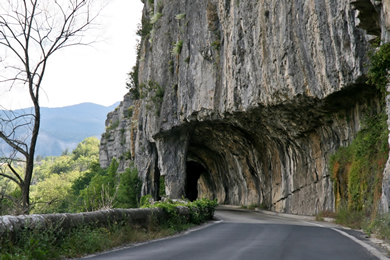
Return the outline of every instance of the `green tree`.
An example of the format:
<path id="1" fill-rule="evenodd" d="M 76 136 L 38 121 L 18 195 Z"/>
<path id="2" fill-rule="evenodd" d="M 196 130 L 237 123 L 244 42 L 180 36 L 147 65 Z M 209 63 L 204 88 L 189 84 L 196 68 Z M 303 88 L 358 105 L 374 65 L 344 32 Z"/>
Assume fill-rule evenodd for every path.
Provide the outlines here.
<path id="1" fill-rule="evenodd" d="M 120 176 L 120 182 L 118 190 L 117 199 L 118 203 L 117 206 L 123 208 L 135 208 L 139 207 L 142 184 L 142 182 L 138 175 L 137 168 L 132 165 L 131 167 L 126 169 Z"/>
<path id="2" fill-rule="evenodd" d="M 114 158 L 106 171 L 100 171 L 95 164 L 95 169 L 97 170 L 97 174 L 93 176 L 90 182 L 86 188 L 80 191 L 80 195 L 79 198 L 86 211 L 92 211 L 100 209 L 112 208 L 116 204 L 116 200 L 117 188 L 119 184 L 119 179 L 117 175 L 117 169 L 119 165 L 115 158 Z"/>
<path id="3" fill-rule="evenodd" d="M 74 161 L 83 156 L 85 157 L 89 157 L 93 156 L 98 157 L 99 155 L 99 144 L 100 144 L 99 140 L 95 137 L 88 137 L 78 144 L 76 148 L 72 151 Z"/>
<path id="4" fill-rule="evenodd" d="M 54 53 L 69 46 L 89 44 L 85 41 L 86 32 L 91 27 L 100 10 L 93 8 L 96 4 L 94 0 L 81 1 L 77 0 L 56 1 L 50 0 L 14 0 L 10 1 L 1 1 L 0 8 L 0 51 L 1 63 L 6 69 L 0 78 L 0 89 L 12 91 L 15 87 L 23 87 L 27 90 L 33 107 L 28 111 L 17 113 L 13 111 L 1 111 L 0 118 L 0 141 L 9 148 L 0 151 L 0 157 L 6 162 L 9 172 L 0 167 L 0 176 L 10 179 L 18 185 L 22 193 L 21 208 L 23 213 L 28 213 L 30 209 L 30 187 L 33 175 L 35 151 L 38 135 L 40 130 L 41 112 L 39 101 L 41 86 L 50 60 Z M 18 171 L 12 166 L 15 161 L 24 163 L 24 171 Z M 9 194 L 2 194 L 2 196 L 12 196 Z M 24 131 L 25 135 L 19 136 Z"/>
<path id="5" fill-rule="evenodd" d="M 75 171 L 73 172 L 69 172 L 66 174 L 57 175 L 59 174 L 53 174 L 51 175 L 43 181 L 38 183 L 32 190 L 31 196 L 33 199 L 34 205 L 33 212 L 40 213 L 61 213 L 70 212 L 74 211 L 71 206 L 73 199 L 71 185 L 72 187 L 72 181 L 79 177 L 80 172 Z"/>
<path id="6" fill-rule="evenodd" d="M 92 179 L 95 175 L 105 175 L 105 170 L 100 167 L 99 162 L 98 160 L 92 162 L 88 170 L 84 172 L 76 179 L 72 182 L 72 191 L 75 196 L 79 196 L 81 191 L 88 187 Z"/>
<path id="7" fill-rule="evenodd" d="M 84 210 L 81 199 L 78 199 L 81 190 L 85 189 L 90 183 L 93 177 L 97 175 L 107 175 L 107 170 L 101 169 L 98 160 L 97 153 L 99 146 L 99 141 L 95 138 L 87 138 L 78 145 L 78 152 L 75 153 L 81 156 L 76 156 L 72 153 L 58 157 L 52 156 L 44 158 L 34 169 L 34 177 L 31 188 L 31 197 L 34 207 L 32 212 L 37 213 L 72 212 L 78 212 Z"/>

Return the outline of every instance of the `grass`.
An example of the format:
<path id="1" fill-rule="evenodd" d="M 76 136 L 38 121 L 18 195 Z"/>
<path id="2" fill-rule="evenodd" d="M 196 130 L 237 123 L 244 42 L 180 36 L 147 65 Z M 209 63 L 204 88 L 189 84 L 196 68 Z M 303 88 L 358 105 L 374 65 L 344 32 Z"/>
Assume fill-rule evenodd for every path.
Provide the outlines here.
<path id="1" fill-rule="evenodd" d="M 110 131 L 111 130 L 116 129 L 119 125 L 120 121 L 119 123 L 119 120 L 114 123 L 111 123 L 110 125 L 106 127 L 106 132 Z"/>
<path id="2" fill-rule="evenodd" d="M 339 205 L 338 211 L 335 217 L 335 223 L 355 229 L 362 229 L 365 217 L 365 213 L 361 211 L 351 210 L 345 205 L 341 205 L 340 207 Z"/>
<path id="3" fill-rule="evenodd" d="M 183 224 L 174 226 L 160 225 L 152 223 L 147 227 L 139 227 L 115 225 L 108 228 L 95 228 L 86 226 L 75 229 L 66 235 L 62 235 L 60 239 L 56 237 L 61 231 L 54 228 L 44 232 L 31 232 L 27 230 L 21 231 L 20 236 L 21 239 L 18 244 L 14 244 L 9 241 L 4 241 L 0 251 L 0 260 L 33 259 L 49 259 L 78 258 L 90 254 L 107 250 L 113 248 L 126 245 L 148 241 L 169 236 L 194 226 L 193 224 Z"/>
<path id="4" fill-rule="evenodd" d="M 323 210 L 325 211 L 322 211 L 315 216 L 317 221 L 324 221 L 324 218 L 334 218 L 336 217 L 336 213 L 332 211 L 328 210 Z"/>
<path id="5" fill-rule="evenodd" d="M 335 223 L 338 224 L 349 227 L 353 229 L 360 229 L 364 231 L 368 236 L 375 234 L 375 236 L 388 242 L 390 242 L 390 213 L 383 214 L 379 214 L 379 213 L 374 216 L 365 213 L 361 211 L 354 211 L 348 210 L 347 205 L 343 205 L 339 207 L 338 211 L 335 216 Z"/>
<path id="6" fill-rule="evenodd" d="M 384 240 L 390 241 L 390 214 L 388 213 L 386 214 L 378 214 L 375 219 L 369 222 L 365 222 L 363 226 L 363 230 L 369 235 L 373 234 L 372 233 L 376 234 L 377 237 Z"/>

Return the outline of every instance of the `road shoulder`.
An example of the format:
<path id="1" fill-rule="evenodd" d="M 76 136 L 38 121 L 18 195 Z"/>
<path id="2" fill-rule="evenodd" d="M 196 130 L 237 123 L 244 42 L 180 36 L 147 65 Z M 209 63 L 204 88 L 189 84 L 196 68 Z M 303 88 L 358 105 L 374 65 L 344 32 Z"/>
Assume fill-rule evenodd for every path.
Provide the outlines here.
<path id="1" fill-rule="evenodd" d="M 362 230 L 354 230 L 334 223 L 335 220 L 332 218 L 324 218 L 324 221 L 316 221 L 316 218 L 313 216 L 295 215 L 295 214 L 282 213 L 264 210 L 259 209 L 255 208 L 254 212 L 258 212 L 262 214 L 281 217 L 294 219 L 304 221 L 310 223 L 314 225 L 323 227 L 330 228 L 341 231 L 339 233 L 348 237 L 348 235 L 358 240 L 368 245 L 367 249 L 376 256 L 378 257 L 376 250 L 383 256 L 378 259 L 389 259 L 390 255 L 390 244 L 385 241 L 381 239 L 377 238 L 373 235 L 370 237 L 365 234 Z"/>

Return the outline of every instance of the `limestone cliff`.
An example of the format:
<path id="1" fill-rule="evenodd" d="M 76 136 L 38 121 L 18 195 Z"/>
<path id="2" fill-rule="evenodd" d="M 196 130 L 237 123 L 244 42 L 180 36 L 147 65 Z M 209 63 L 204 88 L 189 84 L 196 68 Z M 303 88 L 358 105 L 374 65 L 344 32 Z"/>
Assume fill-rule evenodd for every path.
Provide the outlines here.
<path id="1" fill-rule="evenodd" d="M 370 41 L 376 36 L 387 37 L 383 14 L 390 5 L 363 0 L 352 5 L 347 1 L 325 0 L 154 0 L 147 0 L 143 12 L 144 19 L 153 19 L 153 30 L 141 42 L 138 76 L 140 97 L 128 93 L 117 110 L 109 114 L 106 122 L 107 132 L 102 136 L 100 158 L 101 167 L 107 167 L 113 157 L 120 159 L 122 171 L 133 159 L 144 181 L 143 194 L 150 193 L 157 199 L 160 175 L 165 175 L 166 194 L 172 198 L 204 196 L 218 198 L 218 202 L 238 205 L 262 204 L 273 210 L 303 214 L 314 214 L 322 210 L 334 208 L 333 187 L 328 169 L 329 157 L 339 146 L 348 144 L 359 129 L 364 110 L 378 105 L 378 94 L 375 89 L 366 85 L 365 64 Z M 368 16 L 364 11 L 371 8 Z"/>

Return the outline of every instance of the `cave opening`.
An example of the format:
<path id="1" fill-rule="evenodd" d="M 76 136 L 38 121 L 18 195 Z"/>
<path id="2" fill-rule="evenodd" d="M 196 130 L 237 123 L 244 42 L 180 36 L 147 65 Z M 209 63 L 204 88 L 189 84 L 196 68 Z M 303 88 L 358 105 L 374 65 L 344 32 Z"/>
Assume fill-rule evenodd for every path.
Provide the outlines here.
<path id="1" fill-rule="evenodd" d="M 161 197 L 166 196 L 165 195 L 165 183 L 161 183 L 165 181 L 165 179 L 163 175 L 162 177 L 158 166 L 158 154 L 156 151 L 156 157 L 154 167 L 153 190 L 153 194 L 152 192 L 153 199 L 157 201 L 161 200 Z M 155 145 L 153 149 L 156 149 Z"/>
<path id="2" fill-rule="evenodd" d="M 197 162 L 193 161 L 188 161 L 186 167 L 186 194 L 186 198 L 191 201 L 195 201 L 198 197 L 198 181 L 201 175 L 207 172 L 207 171 L 203 165 Z"/>

